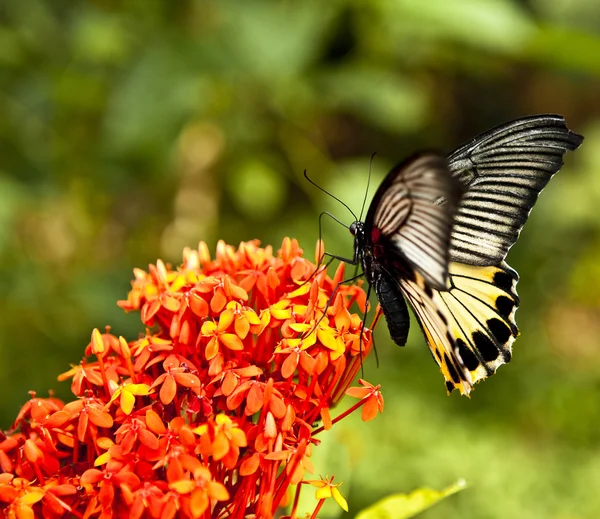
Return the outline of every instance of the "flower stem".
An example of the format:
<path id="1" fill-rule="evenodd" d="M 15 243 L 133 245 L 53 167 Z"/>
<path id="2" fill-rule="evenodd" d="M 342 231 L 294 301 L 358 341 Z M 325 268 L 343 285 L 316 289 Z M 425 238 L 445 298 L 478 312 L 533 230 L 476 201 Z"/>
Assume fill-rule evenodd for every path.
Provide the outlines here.
<path id="1" fill-rule="evenodd" d="M 363 398 L 341 414 L 332 420 L 332 425 L 336 423 L 350 414 L 363 405 L 366 401 L 366 397 Z M 324 425 L 313 431 L 313 436 L 325 430 Z"/>

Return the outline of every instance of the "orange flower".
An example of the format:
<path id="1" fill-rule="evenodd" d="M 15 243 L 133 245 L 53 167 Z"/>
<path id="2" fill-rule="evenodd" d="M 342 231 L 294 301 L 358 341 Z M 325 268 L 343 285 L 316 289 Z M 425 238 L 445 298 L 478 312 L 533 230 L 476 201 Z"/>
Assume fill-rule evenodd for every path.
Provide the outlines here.
<path id="1" fill-rule="evenodd" d="M 273 518 L 287 501 L 291 485 L 299 489 L 306 473 L 312 471 L 310 456 L 319 443 L 317 435 L 362 406 L 363 420 L 371 419 L 384 408 L 379 388 L 360 380 L 362 387 L 348 389 L 372 346 L 372 331 L 363 327 L 361 316 L 352 312 L 355 302 L 364 311 L 365 294 L 358 285 L 336 287 L 344 275 L 344 266 L 338 268 L 333 278 L 303 257 L 296 240 L 285 239 L 278 253 L 255 242 L 243 243 L 236 249 L 219 241 L 215 259 L 202 242 L 196 250 L 184 249 L 182 265 L 175 269 L 159 260 L 146 271 L 135 269 L 131 292 L 119 305 L 126 311 L 139 311 L 142 324 L 151 328 L 133 341 L 94 329 L 82 362 L 59 377 L 60 381 L 72 378 L 73 400 L 65 405 L 56 399 L 32 397 L 22 408 L 9 435 L 0 442 L 0 506 L 16 517 L 70 517 L 195 519 L 201 517 L 241 519 L 251 515 L 265 519 Z M 318 488 L 316 514 L 325 498 L 332 497 L 346 510 L 346 503 L 332 479 L 308 482 Z M 361 400 L 337 417 L 332 410 L 345 392 Z M 311 425 L 322 419 L 325 426 L 316 429 Z"/>
<path id="2" fill-rule="evenodd" d="M 368 421 L 374 419 L 378 413 L 382 413 L 384 408 L 383 396 L 379 390 L 380 386 L 375 386 L 359 378 L 359 383 L 364 387 L 360 388 L 355 387 L 347 389 L 346 394 L 352 397 L 361 399 L 364 403 L 362 411 L 362 421 Z"/>
<path id="3" fill-rule="evenodd" d="M 233 309 L 229 308 L 221 313 L 218 323 L 211 321 L 207 321 L 202 324 L 201 335 L 211 337 L 206 347 L 205 354 L 206 360 L 212 360 L 218 353 L 220 344 L 232 350 L 243 350 L 244 348 L 241 338 L 234 333 L 226 333 L 226 331 L 231 325 L 235 318 L 235 313 Z"/>
<path id="4" fill-rule="evenodd" d="M 208 468 L 203 466 L 199 466 L 193 470 L 193 479 L 183 479 L 169 484 L 169 488 L 184 496 L 189 494 L 189 501 L 182 500 L 182 502 L 188 506 L 192 517 L 201 517 L 204 513 L 211 505 L 211 501 L 225 501 L 229 499 L 229 493 L 224 485 L 219 482 L 213 481 L 212 475 Z"/>
<path id="5" fill-rule="evenodd" d="M 44 498 L 44 490 L 36 486 L 32 485 L 27 480 L 20 478 L 16 478 L 11 474 L 2 474 L 2 479 L 0 479 L 0 503 L 5 504 L 2 507 L 7 517 L 25 518 L 34 517 L 33 506 Z"/>
<path id="6" fill-rule="evenodd" d="M 213 460 L 218 461 L 223 460 L 224 465 L 231 468 L 235 467 L 239 456 L 240 448 L 248 445 L 245 432 L 225 414 L 218 414 L 215 419 L 214 424 L 204 424 L 192 430 L 199 435 L 210 435 L 209 441 L 210 445 L 210 449 L 206 449 L 207 443 L 204 444 L 203 454 L 212 456 Z"/>
<path id="7" fill-rule="evenodd" d="M 188 372 L 188 368 L 181 366 L 178 358 L 174 355 L 169 355 L 163 363 L 164 373 L 159 376 L 152 384 L 151 389 L 161 386 L 159 394 L 160 399 L 163 404 L 167 405 L 172 402 L 177 392 L 177 385 L 187 388 L 200 387 L 200 381 L 196 375 Z"/>

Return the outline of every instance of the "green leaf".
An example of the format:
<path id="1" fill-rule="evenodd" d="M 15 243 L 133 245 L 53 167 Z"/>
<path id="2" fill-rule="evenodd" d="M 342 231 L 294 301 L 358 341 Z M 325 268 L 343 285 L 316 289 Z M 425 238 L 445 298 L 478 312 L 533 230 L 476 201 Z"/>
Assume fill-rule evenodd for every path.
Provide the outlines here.
<path id="1" fill-rule="evenodd" d="M 383 499 L 358 513 L 355 519 L 407 519 L 413 517 L 449 496 L 465 488 L 466 484 L 464 480 L 459 480 L 458 482 L 440 491 L 429 489 L 418 489 L 408 494 L 396 494 Z"/>

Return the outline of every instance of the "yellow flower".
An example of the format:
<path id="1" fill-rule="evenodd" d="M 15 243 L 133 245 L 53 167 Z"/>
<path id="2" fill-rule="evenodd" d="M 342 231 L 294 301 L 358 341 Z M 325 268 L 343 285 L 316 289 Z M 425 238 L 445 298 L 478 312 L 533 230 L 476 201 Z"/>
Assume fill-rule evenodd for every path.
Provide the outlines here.
<path id="1" fill-rule="evenodd" d="M 321 500 L 329 498 L 333 498 L 336 502 L 344 511 L 348 512 L 348 506 L 347 502 L 338 489 L 341 484 L 333 484 L 333 477 L 329 479 L 311 480 L 305 481 L 318 489 L 315 493 L 316 499 Z"/>
<path id="2" fill-rule="evenodd" d="M 135 396 L 145 396 L 153 392 L 149 385 L 145 384 L 133 384 L 126 384 L 116 387 L 111 399 L 105 407 L 106 410 L 116 399 L 120 397 L 120 406 L 123 412 L 127 415 L 131 414 L 135 404 Z"/>

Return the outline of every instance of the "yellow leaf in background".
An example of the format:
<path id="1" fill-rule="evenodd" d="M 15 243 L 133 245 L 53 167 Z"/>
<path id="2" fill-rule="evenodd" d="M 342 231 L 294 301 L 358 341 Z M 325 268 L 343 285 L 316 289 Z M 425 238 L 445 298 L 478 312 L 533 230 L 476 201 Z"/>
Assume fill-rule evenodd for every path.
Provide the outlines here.
<path id="1" fill-rule="evenodd" d="M 397 494 L 384 498 L 373 505 L 363 510 L 356 515 L 356 519 L 406 519 L 411 518 L 429 508 L 443 499 L 465 488 L 467 483 L 463 480 L 459 480 L 458 482 L 440 491 L 424 488 L 416 490 L 408 494 Z"/>

